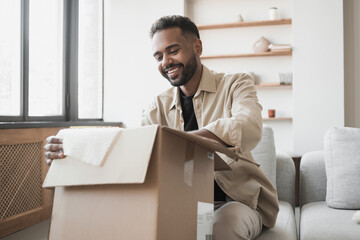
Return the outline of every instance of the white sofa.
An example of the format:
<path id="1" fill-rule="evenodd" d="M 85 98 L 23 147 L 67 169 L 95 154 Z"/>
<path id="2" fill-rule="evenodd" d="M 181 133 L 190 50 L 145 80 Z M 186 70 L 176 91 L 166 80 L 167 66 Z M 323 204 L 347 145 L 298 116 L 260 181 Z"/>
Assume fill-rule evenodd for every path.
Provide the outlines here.
<path id="1" fill-rule="evenodd" d="M 352 218 L 356 210 L 360 210 L 360 178 L 360 129 L 342 128 L 333 128 L 328 131 L 325 137 L 325 151 L 319 151 L 306 153 L 301 159 L 300 170 L 300 203 L 301 207 L 300 220 L 300 240 L 356 240 L 360 239 L 360 224 L 356 223 Z M 336 208 L 328 207 L 333 205 L 334 197 L 336 197 L 335 202 L 339 205 L 344 205 L 344 207 L 338 206 Z M 351 207 L 356 209 L 347 209 L 345 205 L 350 203 L 354 205 Z M 327 200 L 327 191 L 332 192 Z M 348 191 L 348 195 L 339 193 Z M 332 178 L 327 180 L 327 175 Z"/>
<path id="2" fill-rule="evenodd" d="M 273 131 L 270 126 L 264 125 L 263 130 L 262 139 L 252 153 L 255 159 L 260 165 L 260 166 L 264 171 L 277 189 L 279 201 L 280 209 L 275 227 L 270 229 L 264 228 L 261 234 L 255 240 L 266 240 L 270 239 L 277 240 L 296 240 L 297 237 L 294 211 L 295 201 L 295 167 L 292 158 L 286 153 L 275 150 L 274 137 Z"/>
<path id="3" fill-rule="evenodd" d="M 300 223 L 300 240 L 356 240 L 360 239 L 360 225 L 351 219 L 356 210 L 337 209 L 328 207 L 326 200 L 326 176 L 324 156 L 324 151 L 318 151 L 316 152 L 311 152 L 304 155 L 301 160 L 300 171 L 300 202 L 301 206 Z M 360 191 L 360 185 L 358 188 L 353 191 Z"/>

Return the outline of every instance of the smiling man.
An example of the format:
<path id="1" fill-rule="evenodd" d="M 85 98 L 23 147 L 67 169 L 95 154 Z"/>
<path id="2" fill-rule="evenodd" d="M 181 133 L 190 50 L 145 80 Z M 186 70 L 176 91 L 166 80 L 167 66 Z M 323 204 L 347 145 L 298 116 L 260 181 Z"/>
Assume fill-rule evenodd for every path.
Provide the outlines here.
<path id="1" fill-rule="evenodd" d="M 261 139 L 262 127 L 261 106 L 258 101 L 254 84 L 250 77 L 245 74 L 231 74 L 217 73 L 208 69 L 201 63 L 202 45 L 197 27 L 189 18 L 175 15 L 163 17 L 153 24 L 150 34 L 152 41 L 153 54 L 161 75 L 169 81 L 172 87 L 156 97 L 154 102 L 143 112 L 142 125 L 158 124 L 182 130 L 215 140 L 232 149 L 248 161 L 235 161 L 224 156 L 225 160 L 233 171 L 219 171 L 214 173 L 214 200 L 216 212 L 216 220 L 214 226 L 214 240 L 254 239 L 260 234 L 263 225 L 267 227 L 273 227 L 276 221 L 277 215 L 279 209 L 276 191 L 269 180 L 256 164 L 250 152 Z M 61 140 L 50 136 L 45 147 L 48 165 L 54 159 L 63 158 Z"/>
<path id="2" fill-rule="evenodd" d="M 210 70 L 201 64 L 202 44 L 197 26 L 188 18 L 181 16 L 166 16 L 155 22 L 151 29 L 152 46 L 159 71 L 170 83 L 173 87 L 156 97 L 154 102 L 143 114 L 142 125 L 158 124 L 179 129 L 218 141 L 226 146 L 231 148 L 241 156 L 254 162 L 254 165 L 248 162 L 225 159 L 233 171 L 215 172 L 214 197 L 216 212 L 216 222 L 214 226 L 214 239 L 220 240 L 245 239 L 253 239 L 260 234 L 263 225 L 271 228 L 275 223 L 278 211 L 278 204 L 276 191 L 266 176 L 256 165 L 250 152 L 257 144 L 261 138 L 262 127 L 261 106 L 258 101 L 254 84 L 250 77 L 245 74 L 231 74 L 217 73 Z"/>

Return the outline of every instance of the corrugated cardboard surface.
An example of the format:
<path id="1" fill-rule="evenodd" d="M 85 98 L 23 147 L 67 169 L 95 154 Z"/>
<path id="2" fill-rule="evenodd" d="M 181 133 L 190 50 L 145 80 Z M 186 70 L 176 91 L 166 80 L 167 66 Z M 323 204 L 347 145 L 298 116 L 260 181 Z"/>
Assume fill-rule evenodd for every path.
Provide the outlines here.
<path id="1" fill-rule="evenodd" d="M 88 170 L 95 167 L 80 162 L 68 161 L 54 165 L 53 172 L 47 177 L 48 181 L 45 186 L 81 185 L 88 184 L 87 186 L 56 187 L 55 192 L 49 239 L 136 239 L 143 240 L 196 239 L 197 213 L 198 202 L 213 203 L 213 183 L 214 159 L 209 159 L 209 150 L 212 145 L 197 144 L 197 137 L 186 137 L 171 130 L 152 126 L 128 131 L 130 135 L 122 134 L 110 153 L 103 168 L 110 163 L 113 169 L 105 174 L 98 172 L 102 170 Z M 132 168 L 126 169 L 128 161 L 134 160 L 132 154 L 139 156 L 142 150 L 147 151 L 143 156 L 148 158 L 140 164 L 141 171 L 137 171 L 139 166 L 134 167 L 135 172 L 146 172 L 145 183 L 127 184 L 119 176 L 132 175 Z M 81 172 L 82 177 L 76 177 L 76 171 L 70 168 L 77 168 L 78 173 Z M 136 180 L 140 182 L 142 174 L 138 174 Z M 117 177 L 107 176 L 114 173 Z M 125 166 L 126 171 L 120 167 Z M 113 159 L 110 154 L 114 154 Z M 117 161 L 122 162 L 117 165 Z"/>
<path id="2" fill-rule="evenodd" d="M 151 160 L 144 184 L 121 184 L 105 185 L 56 187 L 55 192 L 49 239 L 54 240 L 75 239 L 79 240 L 116 239 L 144 239 L 155 240 L 157 235 L 156 231 L 159 197 L 159 187 L 158 183 L 160 154 L 160 145 L 157 137 L 151 156 Z"/>
<path id="3" fill-rule="evenodd" d="M 122 185 L 99 185 L 91 186 L 57 187 L 55 191 L 53 211 L 49 236 L 49 240 L 82 239 L 86 240 L 111 239 L 156 239 L 156 223 L 158 199 L 157 198 L 157 190 L 149 188 L 143 185 L 132 186 Z"/>
<path id="4" fill-rule="evenodd" d="M 165 161 L 162 161 L 160 167 L 159 184 L 160 188 L 159 197 L 158 232 L 159 234 L 157 239 L 161 240 L 176 239 L 196 239 L 197 215 L 197 206 L 199 201 L 209 203 L 213 203 L 213 185 L 214 181 L 213 172 L 214 167 L 213 162 L 208 160 L 207 150 L 202 147 L 167 132 L 164 130 L 162 136 L 163 140 L 163 145 L 161 148 L 161 155 Z M 184 180 L 184 165 L 190 158 L 194 159 L 194 165 L 192 181 L 192 188 Z"/>

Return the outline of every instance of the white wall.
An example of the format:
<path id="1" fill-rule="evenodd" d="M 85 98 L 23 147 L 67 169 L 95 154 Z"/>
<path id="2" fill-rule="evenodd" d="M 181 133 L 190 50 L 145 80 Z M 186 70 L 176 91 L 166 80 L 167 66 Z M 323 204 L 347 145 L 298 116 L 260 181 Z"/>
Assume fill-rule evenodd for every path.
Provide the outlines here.
<path id="1" fill-rule="evenodd" d="M 269 7 L 278 7 L 280 18 L 292 18 L 292 0 L 224 0 L 220 1 L 216 0 L 187 0 L 186 14 L 197 24 L 209 24 L 237 22 L 240 13 L 245 21 L 257 21 L 269 19 L 268 14 Z M 252 45 L 262 36 L 266 37 L 270 41 L 274 43 L 280 43 L 291 44 L 293 39 L 292 36 L 292 25 L 279 25 L 277 26 L 263 26 L 240 28 L 234 28 L 210 30 L 204 30 L 200 31 L 201 38 L 203 42 L 203 55 L 231 54 L 242 53 L 253 53 Z M 292 56 L 277 56 L 275 57 L 260 57 L 238 58 L 205 60 L 201 61 L 208 67 L 219 72 L 254 72 L 258 80 L 264 82 L 279 83 L 279 72 L 292 72 Z M 292 92 L 291 88 L 284 89 L 278 88 L 272 89 L 258 89 L 258 95 L 259 101 L 263 107 L 262 116 L 267 119 L 267 109 L 276 109 L 276 113 L 277 117 L 293 117 L 293 107 Z M 276 148 L 292 153 L 293 147 L 292 121 L 264 121 L 264 124 L 270 125 L 273 128 L 275 137 Z"/>
<path id="2" fill-rule="evenodd" d="M 345 71 L 345 126 L 352 127 L 356 127 L 360 128 L 360 59 L 360 0 L 343 0 L 344 8 L 344 45 L 345 57 L 344 61 Z"/>
<path id="3" fill-rule="evenodd" d="M 197 24 L 210 24 L 225 23 L 234 22 L 238 20 L 238 16 L 240 13 L 245 21 L 250 21 L 263 20 L 268 19 L 268 9 L 271 7 L 278 7 L 279 14 L 281 18 L 291 18 L 292 14 L 291 12 L 292 0 L 220 0 L 184 0 L 188 3 L 187 5 L 186 14 L 195 19 Z"/>
<path id="4" fill-rule="evenodd" d="M 344 126 L 344 68 L 343 33 L 343 4 L 342 0 L 293 0 L 293 27 L 294 49 L 293 56 L 294 90 L 293 94 L 294 102 L 294 118 L 293 122 L 294 140 L 294 153 L 300 155 L 308 151 L 323 149 L 323 141 L 326 130 L 333 126 Z"/>
<path id="5" fill-rule="evenodd" d="M 265 68 L 275 66 L 277 61 L 285 69 L 289 69 L 291 64 L 293 69 L 293 123 L 286 123 L 281 134 L 286 134 L 290 136 L 288 141 L 281 141 L 283 145 L 293 142 L 293 152 L 300 155 L 308 151 L 323 149 L 323 139 L 325 131 L 333 126 L 344 126 L 344 77 L 343 0 L 284 0 L 278 1 L 260 0 L 254 5 L 263 7 L 250 7 L 255 2 L 251 0 L 236 1 L 232 0 L 189 0 L 187 9 L 198 9 L 199 13 L 187 10 L 189 15 L 204 16 L 194 20 L 199 24 L 220 22 L 231 22 L 236 20 L 237 14 L 241 13 L 245 20 L 257 20 L 267 18 L 267 10 L 269 6 L 282 4 L 283 8 L 280 12 L 285 17 L 293 17 L 291 41 L 294 48 L 292 60 L 288 61 L 282 57 L 276 58 L 268 64 L 263 64 Z M 151 44 L 148 34 L 151 23 L 160 16 L 171 14 L 183 14 L 184 8 L 184 1 L 176 0 L 135 1 L 115 0 L 106 0 L 105 5 L 105 81 L 104 117 L 106 121 L 122 121 L 129 126 L 138 126 L 142 108 L 148 105 L 155 95 L 169 87 L 168 82 L 157 72 L 155 63 L 152 57 Z M 269 59 L 254 59 L 230 61 L 238 67 L 229 70 L 229 61 L 225 60 L 216 65 L 210 60 L 205 64 L 218 71 L 258 71 L 272 81 L 271 73 L 254 68 L 257 63 Z M 198 2 L 206 3 L 204 8 L 191 8 Z M 278 28 L 279 35 L 290 30 L 283 26 Z M 251 13 L 247 16 L 241 4 L 248 6 Z M 248 28 L 243 32 L 239 31 L 244 36 L 253 32 Z M 230 41 L 240 45 L 241 37 Z M 282 40 L 275 33 L 272 40 L 278 41 Z M 353 109 L 359 109 L 358 105 L 346 104 Z M 216 3 L 222 5 L 224 9 L 217 9 Z M 272 127 L 281 129 L 278 122 Z M 255 19 L 254 12 L 262 12 Z M 356 75 L 353 82 L 354 85 L 359 75 Z M 259 93 L 259 97 L 268 95 Z M 222 46 L 219 40 L 217 46 Z M 359 68 L 353 67 L 357 72 Z M 278 93 L 284 95 L 290 93 Z"/>
<path id="6" fill-rule="evenodd" d="M 157 19 L 165 15 L 176 14 L 183 14 L 184 10 L 184 0 L 154 0 L 150 1 L 142 0 L 105 0 L 104 43 L 105 46 L 104 57 L 104 121 L 122 121 L 129 127 L 139 126 L 142 109 L 149 105 L 153 99 L 157 94 L 170 87 L 168 81 L 162 77 L 158 71 L 154 60 L 152 56 L 151 41 L 148 34 L 152 23 Z"/>

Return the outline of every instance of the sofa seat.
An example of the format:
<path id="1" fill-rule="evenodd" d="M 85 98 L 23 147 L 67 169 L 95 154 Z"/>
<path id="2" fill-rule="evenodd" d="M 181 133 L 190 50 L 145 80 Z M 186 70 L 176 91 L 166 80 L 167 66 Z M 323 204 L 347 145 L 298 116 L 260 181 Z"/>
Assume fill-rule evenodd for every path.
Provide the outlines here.
<path id="1" fill-rule="evenodd" d="M 312 239 L 321 240 L 351 240 L 360 239 L 360 225 L 351 219 L 353 215 L 356 210 L 347 210 L 341 209 L 341 210 L 328 207 L 325 201 L 320 201 L 318 202 L 312 202 L 307 204 L 303 206 L 301 210 L 300 229 L 301 229 L 300 236 L 300 240 L 314 240 Z"/>
<path id="2" fill-rule="evenodd" d="M 288 202 L 284 201 L 279 201 L 279 211 L 277 219 L 276 224 L 274 228 L 268 229 L 269 228 L 264 228 L 260 236 L 257 237 L 256 240 L 268 240 L 272 239 L 281 240 L 295 240 L 297 239 L 295 219 L 294 211 L 292 207 Z"/>

